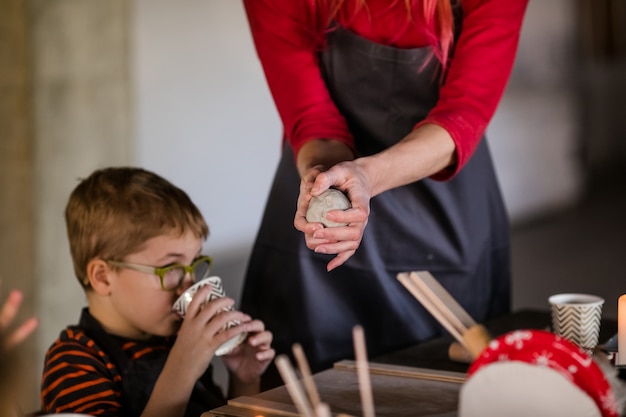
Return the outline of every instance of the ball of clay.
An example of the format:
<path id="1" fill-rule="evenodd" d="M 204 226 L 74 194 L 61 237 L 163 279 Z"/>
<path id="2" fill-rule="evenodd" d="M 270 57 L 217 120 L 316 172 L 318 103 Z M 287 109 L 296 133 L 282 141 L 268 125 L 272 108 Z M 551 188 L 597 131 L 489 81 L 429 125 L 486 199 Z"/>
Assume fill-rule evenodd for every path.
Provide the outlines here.
<path id="1" fill-rule="evenodd" d="M 346 226 L 348 223 L 339 223 L 326 219 L 326 214 L 332 210 L 344 210 L 350 208 L 351 205 L 348 199 L 343 192 L 332 188 L 327 190 L 318 196 L 312 197 L 307 211 L 306 218 L 308 222 L 321 222 L 326 227 Z"/>

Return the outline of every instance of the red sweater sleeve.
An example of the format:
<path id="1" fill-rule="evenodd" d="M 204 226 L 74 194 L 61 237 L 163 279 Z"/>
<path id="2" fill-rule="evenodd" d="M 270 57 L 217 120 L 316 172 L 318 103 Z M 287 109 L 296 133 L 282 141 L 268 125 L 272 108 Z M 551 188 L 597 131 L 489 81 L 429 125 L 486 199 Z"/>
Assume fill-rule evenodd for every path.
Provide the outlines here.
<path id="1" fill-rule="evenodd" d="M 257 52 L 264 70 L 267 82 L 283 124 L 285 139 L 289 141 L 296 154 L 306 141 L 318 138 L 330 138 L 342 141 L 353 148 L 353 141 L 345 120 L 333 103 L 322 77 L 318 64 L 317 51 L 322 29 L 314 6 L 315 0 L 245 0 L 244 2 Z"/>
<path id="2" fill-rule="evenodd" d="M 457 166 L 452 170 L 438 174 L 435 178 L 442 179 L 449 178 L 464 166 L 473 153 L 495 111 L 504 91 L 512 69 L 518 44 L 520 31 L 527 0 L 466 0 L 462 2 L 464 15 L 461 33 L 457 41 L 454 56 L 451 61 L 446 80 L 441 89 L 438 103 L 422 123 L 435 123 L 445 128 L 450 134 L 455 142 L 458 161 Z"/>
<path id="3" fill-rule="evenodd" d="M 292 145 L 296 153 L 305 142 L 318 138 L 333 138 L 353 146 L 353 139 L 342 116 L 334 105 L 322 79 L 317 60 L 317 46 L 323 33 L 323 11 L 317 10 L 315 0 L 246 0 L 245 5 L 258 54 L 284 127 L 285 137 Z M 464 18 L 462 28 L 438 103 L 422 123 L 435 123 L 445 128 L 451 135 L 456 145 L 458 164 L 451 170 L 437 174 L 433 178 L 444 179 L 451 177 L 463 167 L 474 151 L 501 98 L 512 68 L 527 0 L 462 0 Z M 393 2 L 391 7 L 388 0 L 369 0 L 367 11 L 343 20 L 339 15 L 340 23 L 356 33 L 375 42 L 406 48 L 428 46 L 428 40 L 423 30 L 417 25 L 408 25 L 403 1 Z M 356 0 L 346 0 L 346 8 L 352 10 Z"/>

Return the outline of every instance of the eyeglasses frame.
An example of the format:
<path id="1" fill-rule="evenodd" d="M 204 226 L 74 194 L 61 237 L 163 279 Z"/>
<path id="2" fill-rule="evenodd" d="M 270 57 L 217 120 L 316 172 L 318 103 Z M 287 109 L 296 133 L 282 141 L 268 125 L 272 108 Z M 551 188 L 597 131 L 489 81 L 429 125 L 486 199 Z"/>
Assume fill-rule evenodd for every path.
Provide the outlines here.
<path id="1" fill-rule="evenodd" d="M 110 265 L 116 267 L 133 270 L 157 276 L 160 280 L 161 288 L 165 291 L 172 292 L 178 290 L 182 285 L 185 279 L 188 274 L 192 277 L 192 281 L 195 282 L 197 277 L 192 274 L 196 266 L 201 262 L 208 262 L 209 266 L 207 273 L 210 271 L 213 261 L 211 257 L 205 255 L 197 258 L 194 261 L 191 265 L 174 264 L 163 267 L 157 267 L 120 261 L 110 260 L 105 261 Z M 183 268 L 184 273 L 176 287 L 167 289 L 164 284 L 164 274 L 176 268 Z"/>

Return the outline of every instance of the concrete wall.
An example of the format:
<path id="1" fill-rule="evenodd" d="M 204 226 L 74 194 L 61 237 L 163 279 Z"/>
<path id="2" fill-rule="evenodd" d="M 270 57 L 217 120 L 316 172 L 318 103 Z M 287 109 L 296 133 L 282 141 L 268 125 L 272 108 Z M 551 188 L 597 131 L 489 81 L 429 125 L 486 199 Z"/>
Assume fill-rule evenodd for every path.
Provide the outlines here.
<path id="1" fill-rule="evenodd" d="M 19 321 L 34 314 L 35 294 L 34 211 L 33 194 L 34 177 L 32 168 L 34 163 L 33 110 L 31 95 L 32 89 L 30 51 L 30 17 L 25 2 L 17 0 L 3 1 L 0 16 L 0 99 L 0 303 L 3 303 L 11 289 L 19 289 L 24 295 Z M 21 346 L 25 358 L 33 359 L 38 353 L 35 339 L 31 338 Z M 3 368 L 0 378 L 0 387 L 4 390 L 8 383 L 12 386 L 19 385 L 19 381 L 5 381 L 7 369 Z M 36 380 L 34 375 L 29 375 L 21 382 L 27 386 L 33 385 Z M 4 403 L 7 399 L 5 392 L 0 392 L 0 413 L 6 409 Z M 23 367 L 27 364 L 17 364 Z M 27 402 L 28 398 L 20 400 Z"/>
<path id="2" fill-rule="evenodd" d="M 31 2 L 34 67 L 33 71 L 34 95 L 35 162 L 32 167 L 35 177 L 36 237 L 35 241 L 37 294 L 36 312 L 41 321 L 37 336 L 39 351 L 33 367 L 39 380 L 45 351 L 65 325 L 77 322 L 81 307 L 85 305 L 84 293 L 74 278 L 65 231 L 63 212 L 70 192 L 81 178 L 97 168 L 110 165 L 128 164 L 133 161 L 131 129 L 132 114 L 129 75 L 131 69 L 129 57 L 129 3 L 123 0 L 100 1 L 64 0 L 35 0 Z M 28 408 L 38 408 L 38 400 Z M 34 388 L 38 395 L 38 382 Z"/>

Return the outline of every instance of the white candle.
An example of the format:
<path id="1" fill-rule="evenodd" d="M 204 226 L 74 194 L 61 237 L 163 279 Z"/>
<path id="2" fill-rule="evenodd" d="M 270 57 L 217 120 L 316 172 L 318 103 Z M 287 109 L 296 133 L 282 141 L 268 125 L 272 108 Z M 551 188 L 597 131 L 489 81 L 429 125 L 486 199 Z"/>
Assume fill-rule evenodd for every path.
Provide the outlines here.
<path id="1" fill-rule="evenodd" d="M 618 298 L 618 353 L 616 363 L 616 365 L 626 365 L 626 293 Z"/>

